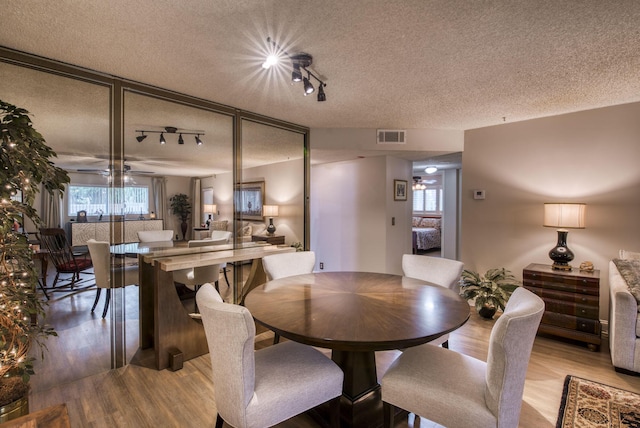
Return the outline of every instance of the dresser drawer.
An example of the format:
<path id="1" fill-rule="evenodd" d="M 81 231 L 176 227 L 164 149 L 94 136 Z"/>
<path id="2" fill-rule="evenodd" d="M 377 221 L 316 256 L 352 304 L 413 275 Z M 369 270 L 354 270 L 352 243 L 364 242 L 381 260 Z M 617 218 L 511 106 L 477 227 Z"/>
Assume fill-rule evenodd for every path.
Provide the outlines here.
<path id="1" fill-rule="evenodd" d="M 599 306 L 599 296 L 595 295 L 591 295 L 574 293 L 545 288 L 536 287 L 524 284 L 525 287 L 540 297 L 546 299 L 562 300 L 568 302 L 597 307 Z"/>
<path id="2" fill-rule="evenodd" d="M 542 322 L 543 324 L 547 324 L 574 330 L 587 333 L 599 335 L 600 333 L 600 323 L 598 320 L 585 318 L 545 311 L 543 315 Z"/>
<path id="3" fill-rule="evenodd" d="M 599 279 L 572 277 L 563 277 L 555 275 L 549 275 L 524 270 L 523 275 L 523 284 L 526 286 L 545 288 L 573 293 L 578 293 L 599 296 Z"/>
<path id="4" fill-rule="evenodd" d="M 565 301 L 546 298 L 542 298 L 545 302 L 545 311 L 568 315 L 597 320 L 599 315 L 599 307 L 586 305 Z"/>

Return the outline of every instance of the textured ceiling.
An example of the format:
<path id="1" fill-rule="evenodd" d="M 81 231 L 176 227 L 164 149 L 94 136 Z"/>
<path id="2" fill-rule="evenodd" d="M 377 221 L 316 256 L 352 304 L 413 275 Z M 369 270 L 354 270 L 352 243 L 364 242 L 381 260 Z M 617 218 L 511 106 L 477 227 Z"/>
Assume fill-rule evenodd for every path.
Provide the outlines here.
<path id="1" fill-rule="evenodd" d="M 425 128 L 462 130 L 631 102 L 640 101 L 640 1 L 564 0 L 437 1 L 251 0 L 142 0 L 76 1 L 4 0 L 0 41 L 1 45 L 222 103 L 313 128 Z M 271 46 L 265 40 L 269 36 L 290 53 L 304 51 L 314 56 L 313 71 L 326 80 L 327 102 L 318 103 L 314 96 L 303 97 L 301 86 L 291 86 L 289 67 L 263 70 L 260 65 Z"/>

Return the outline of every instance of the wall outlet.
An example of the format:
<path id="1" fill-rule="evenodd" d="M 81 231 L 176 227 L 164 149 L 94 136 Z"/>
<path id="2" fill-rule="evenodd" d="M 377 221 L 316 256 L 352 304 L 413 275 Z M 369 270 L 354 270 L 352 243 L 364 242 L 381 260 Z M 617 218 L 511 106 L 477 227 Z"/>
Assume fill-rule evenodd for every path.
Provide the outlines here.
<path id="1" fill-rule="evenodd" d="M 319 269 L 322 270 L 324 269 L 324 264 L 325 263 L 321 262 L 319 264 Z"/>

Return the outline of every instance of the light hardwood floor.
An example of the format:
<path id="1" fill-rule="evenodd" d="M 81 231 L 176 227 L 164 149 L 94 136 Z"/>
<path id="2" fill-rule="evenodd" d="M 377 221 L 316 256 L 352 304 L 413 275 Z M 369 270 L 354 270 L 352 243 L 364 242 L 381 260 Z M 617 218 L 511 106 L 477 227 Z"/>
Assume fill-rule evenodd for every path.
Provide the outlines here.
<path id="1" fill-rule="evenodd" d="M 49 321 L 58 330 L 59 337 L 48 340 L 49 351 L 44 361 L 36 363 L 36 374 L 32 379 L 30 409 L 34 411 L 63 402 L 67 404 L 72 427 L 195 427 L 214 426 L 215 420 L 214 386 L 210 380 L 211 362 L 208 354 L 186 362 L 183 369 L 176 372 L 167 370 L 159 371 L 133 363 L 117 370 L 108 370 L 109 352 L 109 321 L 100 319 L 103 299 L 99 304 L 95 314 L 89 314 L 95 295 L 95 289 L 74 294 L 56 293 L 49 307 Z M 628 390 L 640 391 L 640 378 L 615 372 L 611 365 L 607 345 L 599 352 L 589 352 L 585 346 L 544 337 L 536 337 L 526 380 L 520 426 L 534 428 L 555 426 L 565 375 L 570 374 L 590 379 Z M 487 340 L 494 322 L 482 320 L 472 311 L 471 319 L 466 325 L 451 334 L 450 349 L 486 360 Z M 132 357 L 137 347 L 137 286 L 126 287 L 128 348 Z M 303 414 L 277 426 L 286 428 L 318 426 L 309 418 Z M 379 378 L 399 352 L 392 351 L 377 353 Z M 439 425 L 409 415 L 408 419 L 398 421 L 397 427 L 433 427 Z M 258 335 L 256 349 L 271 345 L 272 336 L 270 331 Z M 221 291 L 225 293 L 226 285 L 222 285 Z M 214 364 L 226 364 L 223 360 Z"/>

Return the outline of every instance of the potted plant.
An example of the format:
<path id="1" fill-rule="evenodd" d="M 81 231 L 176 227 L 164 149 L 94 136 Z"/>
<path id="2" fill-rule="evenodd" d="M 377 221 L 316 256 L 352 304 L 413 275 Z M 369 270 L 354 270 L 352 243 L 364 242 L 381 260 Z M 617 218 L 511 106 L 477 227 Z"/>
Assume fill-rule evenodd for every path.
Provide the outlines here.
<path id="1" fill-rule="evenodd" d="M 467 300 L 475 299 L 475 307 L 479 314 L 482 318 L 492 319 L 498 309 L 504 310 L 507 302 L 514 290 L 521 285 L 516 279 L 510 271 L 503 268 L 490 269 L 483 275 L 467 270 L 463 271 L 460 282 L 460 294 Z"/>
<path id="2" fill-rule="evenodd" d="M 180 218 L 181 222 L 181 229 L 183 237 L 183 240 L 185 240 L 188 227 L 187 221 L 191 212 L 192 207 L 189 201 L 189 197 L 185 194 L 181 193 L 175 195 L 170 198 L 172 213 Z"/>
<path id="3" fill-rule="evenodd" d="M 38 277 L 32 257 L 33 251 L 29 244 L 27 236 L 14 225 L 23 225 L 26 218 L 30 219 L 36 227 L 40 226 L 41 220 L 32 205 L 40 185 L 52 195 L 55 190 L 64 191 L 64 185 L 70 181 L 67 172 L 54 165 L 49 159 L 56 156 L 55 152 L 45 144 L 45 140 L 33 127 L 27 111 L 0 100 L 0 141 L 1 145 L 0 192 L 0 225 L 2 233 L 0 239 L 0 422 L 28 413 L 28 377 L 33 374 L 33 357 L 30 353 L 33 343 L 40 345 L 41 359 L 44 355 L 44 339 L 57 333 L 44 324 L 44 307 L 36 292 Z"/>

